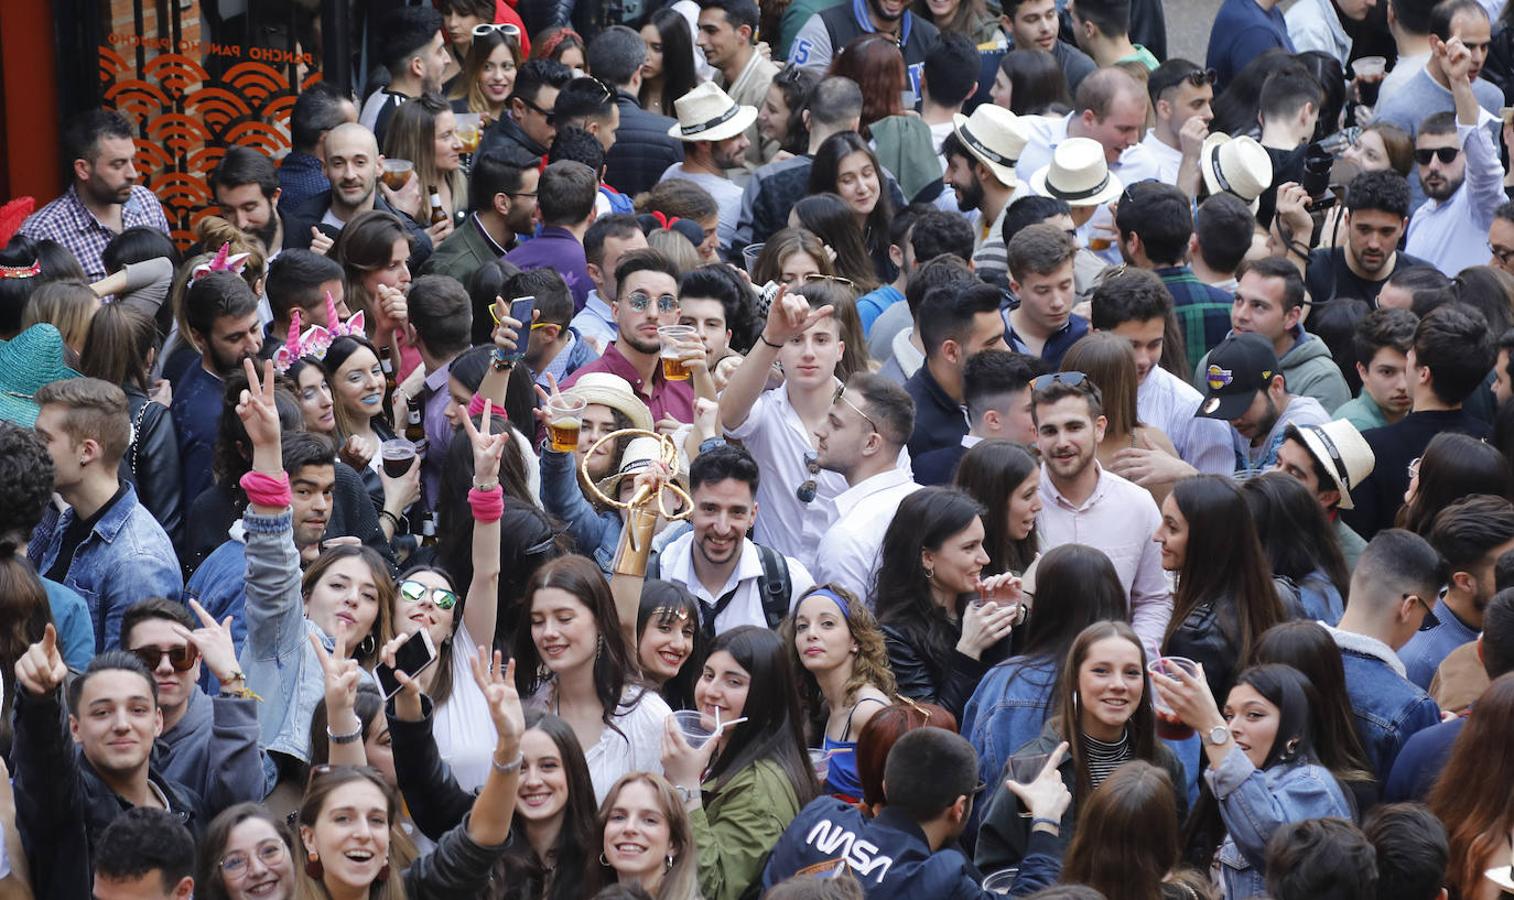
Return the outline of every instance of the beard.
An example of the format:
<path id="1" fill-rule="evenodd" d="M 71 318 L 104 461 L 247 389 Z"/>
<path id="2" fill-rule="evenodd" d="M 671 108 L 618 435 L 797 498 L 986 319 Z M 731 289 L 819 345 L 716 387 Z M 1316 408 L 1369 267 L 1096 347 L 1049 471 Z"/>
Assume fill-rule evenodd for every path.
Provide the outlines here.
<path id="1" fill-rule="evenodd" d="M 867 0 L 867 5 L 871 13 L 876 16 L 880 21 L 887 22 L 898 22 L 902 17 L 903 13 L 903 9 L 897 14 L 890 14 L 883 10 L 880 6 L 879 0 Z"/>
<path id="2" fill-rule="evenodd" d="M 1433 176 L 1429 179 L 1421 175 L 1421 184 L 1427 198 L 1442 202 L 1452 197 L 1461 186 L 1465 175 L 1454 180 L 1448 179 L 1444 176 Z"/>
<path id="3" fill-rule="evenodd" d="M 260 241 L 269 255 L 279 249 L 274 243 L 280 225 L 277 210 L 270 210 L 271 214 L 268 223 L 261 228 L 242 232 L 245 234 Z"/>
<path id="4" fill-rule="evenodd" d="M 967 212 L 981 208 L 984 198 L 984 191 L 981 184 L 975 178 L 970 186 L 955 188 L 959 193 L 957 203 L 961 212 Z"/>

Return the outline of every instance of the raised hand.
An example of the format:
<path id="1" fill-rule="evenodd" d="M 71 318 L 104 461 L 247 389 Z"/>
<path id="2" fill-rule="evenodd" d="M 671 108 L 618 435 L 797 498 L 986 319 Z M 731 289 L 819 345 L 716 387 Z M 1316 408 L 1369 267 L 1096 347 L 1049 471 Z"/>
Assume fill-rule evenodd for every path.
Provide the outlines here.
<path id="1" fill-rule="evenodd" d="M 254 447 L 279 448 L 281 431 L 275 397 L 275 379 L 273 362 L 267 359 L 263 363 L 263 372 L 261 380 L 253 360 L 243 359 L 243 367 L 248 380 L 248 388 L 242 391 L 236 406 L 236 411 Z"/>
<path id="2" fill-rule="evenodd" d="M 357 661 L 346 657 L 347 650 L 345 628 L 339 626 L 339 634 L 335 636 L 334 652 L 328 653 L 318 636 L 314 634 L 307 635 L 321 666 L 324 678 L 329 728 L 335 734 L 349 733 L 361 724 L 355 712 L 356 693 L 361 674 Z"/>
<path id="3" fill-rule="evenodd" d="M 405 295 L 400 289 L 385 285 L 378 285 L 377 295 L 376 317 L 379 323 L 378 331 L 399 331 L 408 323 L 408 307 Z"/>
<path id="4" fill-rule="evenodd" d="M 339 454 L 343 462 L 360 472 L 367 468 L 374 454 L 378 449 L 371 441 L 364 437 L 352 434 L 343 444 L 339 450 Z"/>
<path id="5" fill-rule="evenodd" d="M 312 252 L 325 256 L 334 244 L 334 239 L 322 231 L 317 227 L 311 226 L 312 239 L 309 248 Z"/>
<path id="6" fill-rule="evenodd" d="M 801 295 L 789 295 L 787 285 L 782 285 L 770 306 L 766 325 L 761 336 L 768 344 L 781 345 L 801 335 L 818 322 L 834 314 L 834 308 L 828 305 L 813 310 Z"/>
<path id="7" fill-rule="evenodd" d="M 497 296 L 495 303 L 490 309 L 492 317 L 496 323 L 490 336 L 497 350 L 507 358 L 513 358 L 519 346 L 520 333 L 524 328 L 524 323 L 509 316 L 510 306 L 502 297 Z M 533 310 L 533 321 L 537 315 Z"/>
<path id="8" fill-rule="evenodd" d="M 1175 665 L 1161 667 L 1163 671 L 1150 673 L 1150 680 L 1157 693 L 1183 724 L 1202 732 L 1207 732 L 1217 725 L 1224 725 L 1225 721 L 1204 677 L 1202 664 L 1196 676 Z"/>
<path id="9" fill-rule="evenodd" d="M 963 612 L 961 636 L 956 646 L 959 651 L 973 659 L 979 659 L 982 653 L 1010 634 L 1019 617 L 1019 603 L 1001 605 L 991 600 L 986 600 L 980 605 L 969 604 Z"/>
<path id="10" fill-rule="evenodd" d="M 713 738 L 708 740 L 698 749 L 691 747 L 681 731 L 675 718 L 669 714 L 665 722 L 661 756 L 665 775 L 673 784 L 681 786 L 697 793 L 704 773 L 719 741 Z"/>
<path id="11" fill-rule="evenodd" d="M 390 640 L 381 650 L 380 661 L 392 671 L 397 682 L 401 685 L 401 689 L 394 697 L 396 717 L 404 721 L 419 721 L 423 716 L 423 707 L 421 701 L 422 690 L 420 684 L 408 674 L 398 668 L 396 662 L 397 651 L 412 635 L 400 635 Z"/>
<path id="12" fill-rule="evenodd" d="M 56 629 L 53 624 L 47 623 L 42 640 L 29 646 L 18 660 L 15 669 L 17 681 L 27 692 L 35 696 L 45 696 L 57 690 L 66 680 L 68 670 L 58 646 Z"/>
<path id="13" fill-rule="evenodd" d="M 562 395 L 555 373 L 546 373 L 549 389 L 545 389 L 538 384 L 533 385 L 539 401 L 534 409 L 533 413 L 543 428 L 550 424 L 551 414 L 549 407 L 560 404 L 562 400 Z"/>
<path id="14" fill-rule="evenodd" d="M 524 714 L 514 677 L 515 663 L 514 658 L 504 664 L 500 651 L 492 652 L 492 664 L 486 663 L 491 657 L 487 647 L 480 645 L 470 663 L 475 682 L 483 694 L 489 706 L 491 717 L 501 744 L 516 745 L 524 731 Z"/>
<path id="15" fill-rule="evenodd" d="M 191 630 L 177 624 L 172 629 L 196 648 L 212 675 L 224 685 L 239 678 L 240 674 L 235 647 L 231 632 L 232 617 L 228 616 L 223 622 L 219 623 L 196 600 L 191 599 L 188 604 L 201 623 L 201 627 Z"/>
<path id="16" fill-rule="evenodd" d="M 486 399 L 482 413 L 480 426 L 474 426 L 471 417 L 463 416 L 462 420 L 473 449 L 474 471 L 474 484 L 486 484 L 497 480 L 501 459 L 506 443 L 511 438 L 508 429 L 500 434 L 491 434 L 492 401 Z"/>

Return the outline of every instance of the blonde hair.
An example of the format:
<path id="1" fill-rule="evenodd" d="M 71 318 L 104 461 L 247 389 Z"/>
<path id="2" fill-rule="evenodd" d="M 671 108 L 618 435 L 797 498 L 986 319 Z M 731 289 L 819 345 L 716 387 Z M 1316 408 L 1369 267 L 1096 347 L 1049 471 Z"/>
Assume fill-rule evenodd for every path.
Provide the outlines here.
<path id="1" fill-rule="evenodd" d="M 66 347 L 66 356 L 72 357 L 67 364 L 77 367 L 77 357 L 84 347 L 93 317 L 100 307 L 100 301 L 88 285 L 78 281 L 62 280 L 40 285 L 27 302 L 22 315 L 21 330 L 40 323 L 52 324 L 62 334 Z"/>
<path id="2" fill-rule="evenodd" d="M 668 825 L 670 849 L 676 852 L 672 865 L 665 871 L 654 900 L 695 900 L 699 897 L 698 884 L 698 847 L 683 802 L 670 782 L 661 774 L 646 772 L 631 772 L 619 778 L 608 793 L 599 810 L 597 830 L 601 846 L 610 811 L 623 788 L 635 783 L 644 783 L 650 787 Z"/>
<path id="3" fill-rule="evenodd" d="M 666 228 L 658 228 L 647 234 L 648 247 L 661 251 L 673 262 L 681 275 L 699 267 L 702 263 L 697 249 L 682 233 Z"/>
<path id="4" fill-rule="evenodd" d="M 454 213 L 465 208 L 468 200 L 467 179 L 461 167 L 449 174 L 443 174 L 436 168 L 436 124 L 441 115 L 451 113 L 450 105 L 437 94 L 425 94 L 400 105 L 390 119 L 386 133 L 383 154 L 386 158 L 410 160 L 414 167 L 414 173 L 424 191 L 445 182 L 451 193 Z M 422 208 L 422 215 L 429 214 L 429 200 Z"/>

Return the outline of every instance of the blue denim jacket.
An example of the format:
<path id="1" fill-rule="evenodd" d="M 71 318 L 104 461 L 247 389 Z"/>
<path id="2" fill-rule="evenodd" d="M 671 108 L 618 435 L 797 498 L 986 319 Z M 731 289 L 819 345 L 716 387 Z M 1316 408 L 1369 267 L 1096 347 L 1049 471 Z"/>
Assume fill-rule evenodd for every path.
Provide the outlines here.
<path id="1" fill-rule="evenodd" d="M 960 730 L 978 752 L 980 780 L 989 785 L 995 785 L 1010 756 L 1040 735 L 1049 715 L 1057 672 L 1056 661 L 1048 656 L 1018 656 L 993 666 L 983 677 L 966 705 Z M 974 805 L 969 827 L 974 834 L 987 803 L 981 802 Z"/>
<path id="2" fill-rule="evenodd" d="M 1407 680 L 1402 665 L 1387 646 L 1361 635 L 1332 630 L 1332 636 L 1340 646 L 1347 688 L 1357 731 L 1368 759 L 1380 783 L 1386 782 L 1399 753 L 1411 734 L 1440 723 L 1440 709 L 1426 692 Z"/>
<path id="3" fill-rule="evenodd" d="M 245 642 L 247 629 L 244 615 L 245 597 L 244 582 L 247 572 L 245 546 L 240 540 L 228 539 L 207 556 L 191 576 L 185 590 L 186 596 L 195 598 L 216 621 L 222 621 L 228 616 L 232 617 L 231 632 L 236 651 L 240 654 Z"/>
<path id="4" fill-rule="evenodd" d="M 1352 808 L 1341 788 L 1329 771 L 1314 763 L 1279 763 L 1264 771 L 1257 769 L 1234 743 L 1218 767 L 1207 770 L 1204 776 L 1216 798 L 1227 833 L 1218 853 L 1225 897 L 1240 900 L 1267 893 L 1264 868 L 1266 844 L 1277 828 L 1293 822 L 1326 817 L 1353 819 Z"/>
<path id="5" fill-rule="evenodd" d="M 1344 603 L 1339 591 L 1323 570 L 1318 569 L 1305 576 L 1297 583 L 1293 585 L 1305 614 L 1309 620 L 1322 622 L 1333 627 L 1339 622 L 1344 610 Z"/>
<path id="6" fill-rule="evenodd" d="M 93 621 L 96 653 L 119 647 L 121 619 L 126 609 L 140 600 L 151 598 L 178 599 L 184 587 L 174 548 L 167 535 L 148 510 L 139 503 L 134 487 L 127 483 L 121 496 L 106 512 L 76 549 L 62 582 L 85 599 Z M 59 515 L 51 506 L 34 533 L 27 552 L 40 574 L 49 571 L 57 560 L 64 534 L 76 515 L 71 508 Z"/>
<path id="7" fill-rule="evenodd" d="M 592 556 L 606 574 L 610 573 L 623 526 L 621 516 L 613 510 L 598 512 L 584 496 L 577 479 L 574 453 L 557 453 L 545 447 L 540 455 L 541 493 L 544 510 L 563 520 L 581 552 L 592 548 Z"/>
<path id="8" fill-rule="evenodd" d="M 1438 601 L 1433 611 L 1439 623 L 1428 630 L 1417 633 L 1396 652 L 1406 669 L 1406 677 L 1421 688 L 1427 690 L 1439 666 L 1452 651 L 1464 644 L 1476 640 L 1480 633 L 1466 624 L 1442 601 Z"/>

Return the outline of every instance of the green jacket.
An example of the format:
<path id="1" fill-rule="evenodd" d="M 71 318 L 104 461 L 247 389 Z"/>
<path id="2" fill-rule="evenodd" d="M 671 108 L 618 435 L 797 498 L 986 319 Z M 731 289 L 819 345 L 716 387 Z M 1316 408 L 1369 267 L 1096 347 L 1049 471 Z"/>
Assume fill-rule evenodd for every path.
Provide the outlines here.
<path id="1" fill-rule="evenodd" d="M 699 849 L 699 886 L 703 900 L 736 900 L 749 895 L 755 898 L 761 887 L 761 874 L 770 850 L 799 811 L 800 804 L 787 776 L 779 765 L 769 760 L 761 760 L 740 771 L 717 793 L 711 780 L 703 785 L 705 804 L 690 815 L 695 842 Z"/>

